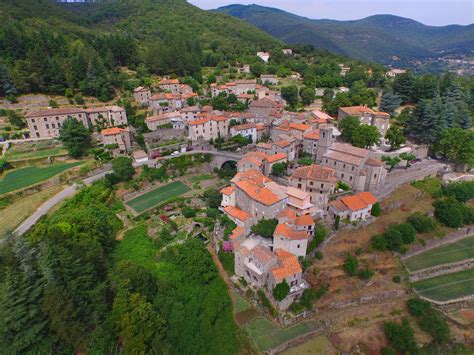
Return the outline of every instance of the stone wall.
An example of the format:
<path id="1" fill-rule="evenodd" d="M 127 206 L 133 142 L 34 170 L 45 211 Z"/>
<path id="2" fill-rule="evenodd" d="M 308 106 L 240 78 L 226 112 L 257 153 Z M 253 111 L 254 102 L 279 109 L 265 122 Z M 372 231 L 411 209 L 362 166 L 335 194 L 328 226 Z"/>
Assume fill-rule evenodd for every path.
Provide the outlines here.
<path id="1" fill-rule="evenodd" d="M 434 267 L 422 269 L 417 271 L 410 274 L 409 277 L 410 282 L 415 282 L 424 279 L 431 278 L 451 273 L 472 269 L 474 268 L 474 258 L 471 258 L 457 262 L 446 264 L 438 265 Z"/>

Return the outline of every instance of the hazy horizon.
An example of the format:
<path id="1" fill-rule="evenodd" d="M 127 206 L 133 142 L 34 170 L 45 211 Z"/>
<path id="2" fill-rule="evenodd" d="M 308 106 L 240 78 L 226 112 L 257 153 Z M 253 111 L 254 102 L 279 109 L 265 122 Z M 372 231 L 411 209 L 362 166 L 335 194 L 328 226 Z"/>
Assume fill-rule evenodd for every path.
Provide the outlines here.
<path id="1" fill-rule="evenodd" d="M 438 26 L 451 25 L 449 24 L 469 25 L 474 23 L 474 0 L 468 0 L 364 0 L 271 0 L 249 1 L 227 0 L 187 0 L 193 4 L 204 9 L 214 9 L 223 6 L 234 4 L 241 4 L 245 5 L 254 4 L 276 8 L 302 16 L 314 19 L 355 20 L 378 14 L 388 14 L 410 18 L 427 25 Z"/>

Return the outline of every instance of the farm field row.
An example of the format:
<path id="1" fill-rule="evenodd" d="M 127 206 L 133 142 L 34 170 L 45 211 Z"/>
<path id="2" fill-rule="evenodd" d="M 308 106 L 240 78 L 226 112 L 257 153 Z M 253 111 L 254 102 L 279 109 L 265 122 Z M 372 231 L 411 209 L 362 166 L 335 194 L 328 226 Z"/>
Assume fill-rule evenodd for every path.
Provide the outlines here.
<path id="1" fill-rule="evenodd" d="M 277 347 L 291 340 L 312 332 L 320 327 L 319 323 L 315 321 L 307 321 L 299 323 L 291 327 L 280 327 L 275 323 L 270 321 L 262 315 L 241 296 L 233 291 L 232 295 L 235 315 L 237 322 L 256 346 L 261 353 Z M 310 338 L 306 343 L 300 344 L 307 346 L 307 342 L 321 341 L 320 337 L 327 339 L 325 336 L 316 336 Z M 286 350 L 294 354 L 299 353 L 290 351 L 294 348 Z M 324 345 L 327 342 L 323 341 Z"/>
<path id="2" fill-rule="evenodd" d="M 14 170 L 7 173 L 0 181 L 0 195 L 6 193 L 27 187 L 49 179 L 67 170 L 83 163 L 84 162 L 75 162 L 71 163 L 61 163 L 43 167 L 33 166 Z"/>
<path id="3" fill-rule="evenodd" d="M 474 294 L 474 270 L 466 270 L 458 272 L 427 279 L 416 282 L 413 285 L 416 291 L 421 295 L 435 301 L 446 301 L 465 297 Z"/>
<path id="4" fill-rule="evenodd" d="M 456 262 L 471 258 L 474 258 L 474 235 L 454 243 L 449 244 L 430 250 L 407 259 L 404 261 L 407 267 L 411 272 L 426 268 L 444 264 Z"/>
<path id="5" fill-rule="evenodd" d="M 33 159 L 37 159 L 58 156 L 67 155 L 67 150 L 59 147 L 57 148 L 44 149 L 27 151 L 21 150 L 15 150 L 15 148 L 12 148 L 7 151 L 6 156 L 7 160 L 12 162 L 17 161 Z"/>
<path id="6" fill-rule="evenodd" d="M 181 182 L 177 181 L 166 185 L 153 190 L 137 197 L 125 203 L 134 210 L 139 213 L 143 212 L 152 207 L 158 204 L 179 196 L 191 190 L 190 188 Z"/>

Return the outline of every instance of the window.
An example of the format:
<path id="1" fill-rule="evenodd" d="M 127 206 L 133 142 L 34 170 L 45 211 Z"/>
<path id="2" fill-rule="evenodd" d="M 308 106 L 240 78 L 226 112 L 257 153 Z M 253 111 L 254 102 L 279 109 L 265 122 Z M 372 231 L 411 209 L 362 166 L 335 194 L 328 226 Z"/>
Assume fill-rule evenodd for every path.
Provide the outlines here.
<path id="1" fill-rule="evenodd" d="M 321 188 L 324 188 L 324 184 L 322 182 L 321 184 Z"/>
<path id="2" fill-rule="evenodd" d="M 351 175 L 350 177 L 350 181 L 352 181 L 353 177 Z"/>
<path id="3" fill-rule="evenodd" d="M 326 163 L 328 163 L 328 159 L 326 159 Z"/>
<path id="4" fill-rule="evenodd" d="M 298 184 L 298 188 L 301 188 L 302 186 L 302 184 Z"/>
<path id="5" fill-rule="evenodd" d="M 343 175 L 342 173 L 341 178 L 344 178 L 344 174 Z"/>
<path id="6" fill-rule="evenodd" d="M 38 128 L 35 124 L 34 129 L 34 130 L 38 130 Z"/>
<path id="7" fill-rule="evenodd" d="M 300 248 L 300 244 L 298 244 L 297 246 L 298 250 Z"/>
<path id="8" fill-rule="evenodd" d="M 309 183 L 312 187 L 313 186 L 313 182 L 312 181 Z"/>
<path id="9" fill-rule="evenodd" d="M 335 161 L 333 165 L 336 166 L 336 162 Z"/>
<path id="10" fill-rule="evenodd" d="M 47 122 L 47 118 L 45 116 L 44 121 L 45 122 Z"/>
<path id="11" fill-rule="evenodd" d="M 49 124 L 46 124 L 46 129 L 49 129 Z"/>
<path id="12" fill-rule="evenodd" d="M 352 165 L 352 171 L 356 170 L 355 169 L 354 165 L 353 167 Z"/>
<path id="13" fill-rule="evenodd" d="M 52 124 L 52 128 L 56 128 L 55 124 Z"/>
<path id="14" fill-rule="evenodd" d="M 31 122 L 34 123 L 35 123 L 35 119 L 31 119 Z"/>
<path id="15" fill-rule="evenodd" d="M 374 174 L 374 179 L 377 178 L 377 174 Z"/>

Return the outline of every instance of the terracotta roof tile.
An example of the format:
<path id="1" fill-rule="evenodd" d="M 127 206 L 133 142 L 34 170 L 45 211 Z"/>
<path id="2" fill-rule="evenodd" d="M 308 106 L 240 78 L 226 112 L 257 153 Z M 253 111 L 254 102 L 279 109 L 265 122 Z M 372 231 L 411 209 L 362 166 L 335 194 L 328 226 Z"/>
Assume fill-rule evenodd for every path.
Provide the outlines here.
<path id="1" fill-rule="evenodd" d="M 121 132 L 125 131 L 125 129 L 116 127 L 112 127 L 112 128 L 103 129 L 100 133 L 104 136 L 120 134 Z"/>
<path id="2" fill-rule="evenodd" d="M 318 129 L 311 131 L 304 134 L 302 138 L 314 140 L 319 140 L 320 138 L 320 130 Z"/>
<path id="3" fill-rule="evenodd" d="M 270 163 L 273 163 L 277 161 L 287 159 L 287 155 L 284 153 L 278 153 L 267 157 L 267 161 Z"/>
<path id="4" fill-rule="evenodd" d="M 274 278 L 277 282 L 279 282 L 286 278 L 302 272 L 301 267 L 296 256 L 292 254 L 281 249 L 277 249 L 275 252 L 278 262 L 279 266 L 272 268 L 271 271 Z"/>
<path id="5" fill-rule="evenodd" d="M 220 190 L 220 194 L 221 193 L 225 195 L 231 195 L 235 190 L 235 188 L 231 186 L 227 186 L 229 187 L 226 187 Z"/>
<path id="6" fill-rule="evenodd" d="M 249 213 L 246 212 L 236 207 L 232 206 L 228 206 L 224 208 L 224 212 L 225 212 L 234 218 L 235 218 L 243 222 L 244 222 L 250 217 Z"/>
<path id="7" fill-rule="evenodd" d="M 335 170 L 332 168 L 314 164 L 313 165 L 300 167 L 296 169 L 293 173 L 291 177 L 292 179 L 296 179 L 300 178 L 303 179 L 307 179 L 316 181 L 320 181 L 336 183 L 337 181 Z"/>
<path id="8" fill-rule="evenodd" d="M 294 240 L 303 240 L 308 239 L 308 235 L 307 235 L 306 231 L 299 231 L 295 230 L 286 224 L 284 223 L 280 223 L 282 224 L 278 224 L 274 232 L 274 236 L 277 237 L 283 237 Z"/>

